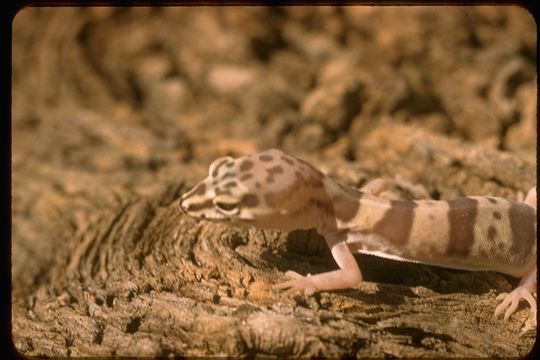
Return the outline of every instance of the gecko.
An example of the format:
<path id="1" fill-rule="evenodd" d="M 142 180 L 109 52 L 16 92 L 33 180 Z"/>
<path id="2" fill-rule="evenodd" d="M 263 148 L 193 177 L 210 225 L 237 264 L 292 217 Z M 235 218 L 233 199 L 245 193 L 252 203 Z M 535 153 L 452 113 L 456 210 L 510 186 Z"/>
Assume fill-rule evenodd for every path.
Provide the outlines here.
<path id="1" fill-rule="evenodd" d="M 519 285 L 509 293 L 502 293 L 496 298 L 499 303 L 494 312 L 495 318 L 503 313 L 506 321 L 515 311 L 520 301 L 524 300 L 531 306 L 532 322 L 536 320 L 536 257 L 536 187 L 531 188 L 523 203 L 492 196 L 470 196 L 447 200 L 390 200 L 377 196 L 388 186 L 383 179 L 375 179 L 359 190 L 342 184 L 305 161 L 278 149 L 270 149 L 238 158 L 222 157 L 211 162 L 208 176 L 180 197 L 179 206 L 182 212 L 195 218 L 260 228 L 287 231 L 302 229 L 316 229 L 324 238 L 339 269 L 314 275 L 302 275 L 293 271 L 285 272 L 290 280 L 274 285 L 274 289 L 283 290 L 285 294 L 300 293 L 311 295 L 317 292 L 349 288 L 361 282 L 363 277 L 353 253 L 364 253 L 386 258 L 456 269 L 475 271 L 495 271 L 521 278 Z"/>

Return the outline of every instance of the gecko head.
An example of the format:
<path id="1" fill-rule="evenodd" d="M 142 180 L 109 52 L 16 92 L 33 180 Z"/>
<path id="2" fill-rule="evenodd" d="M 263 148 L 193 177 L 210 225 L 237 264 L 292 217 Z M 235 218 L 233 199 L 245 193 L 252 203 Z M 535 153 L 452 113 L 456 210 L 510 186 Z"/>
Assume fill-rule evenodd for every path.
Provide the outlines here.
<path id="1" fill-rule="evenodd" d="M 212 162 L 209 169 L 209 175 L 192 189 L 184 194 L 180 199 L 179 206 L 182 211 L 196 218 L 219 221 L 230 221 L 234 223 L 258 226 L 264 228 L 271 228 L 289 230 L 296 228 L 298 222 L 296 218 L 305 215 L 302 211 L 309 205 L 314 193 L 323 191 L 322 173 L 303 161 L 276 149 L 271 149 L 259 153 L 234 159 L 230 157 L 219 158 Z"/>

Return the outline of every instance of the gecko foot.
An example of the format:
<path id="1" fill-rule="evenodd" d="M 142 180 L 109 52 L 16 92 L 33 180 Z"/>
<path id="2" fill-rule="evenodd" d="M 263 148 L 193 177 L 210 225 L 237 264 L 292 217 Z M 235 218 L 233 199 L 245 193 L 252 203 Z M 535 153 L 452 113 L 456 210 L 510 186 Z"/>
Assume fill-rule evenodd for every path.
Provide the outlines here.
<path id="1" fill-rule="evenodd" d="M 514 313 L 518 306 L 519 302 L 523 299 L 527 301 L 531 308 L 529 318 L 525 324 L 524 328 L 522 330 L 523 333 L 536 326 L 536 307 L 537 305 L 536 300 L 533 296 L 530 289 L 526 286 L 519 286 L 512 291 L 513 292 L 499 294 L 496 299 L 498 301 L 503 301 L 495 308 L 494 316 L 497 317 L 505 310 L 504 319 L 506 321 Z"/>
<path id="2" fill-rule="evenodd" d="M 311 279 L 311 275 L 304 276 L 296 272 L 289 270 L 284 274 L 293 280 L 286 281 L 273 286 L 274 289 L 285 290 L 283 295 L 290 295 L 299 292 L 305 295 L 311 295 L 320 290 L 317 287 Z"/>

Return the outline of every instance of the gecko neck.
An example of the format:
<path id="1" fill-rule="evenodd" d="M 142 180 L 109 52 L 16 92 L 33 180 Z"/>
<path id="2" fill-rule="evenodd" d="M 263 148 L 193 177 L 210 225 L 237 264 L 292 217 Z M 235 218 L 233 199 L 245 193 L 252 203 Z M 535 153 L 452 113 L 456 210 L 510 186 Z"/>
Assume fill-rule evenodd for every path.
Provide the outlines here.
<path id="1" fill-rule="evenodd" d="M 375 209 L 387 207 L 388 201 L 360 191 L 356 189 L 341 183 L 329 177 L 326 177 L 323 182 L 327 193 L 332 203 L 337 229 L 345 229 L 354 224 L 361 208 Z"/>

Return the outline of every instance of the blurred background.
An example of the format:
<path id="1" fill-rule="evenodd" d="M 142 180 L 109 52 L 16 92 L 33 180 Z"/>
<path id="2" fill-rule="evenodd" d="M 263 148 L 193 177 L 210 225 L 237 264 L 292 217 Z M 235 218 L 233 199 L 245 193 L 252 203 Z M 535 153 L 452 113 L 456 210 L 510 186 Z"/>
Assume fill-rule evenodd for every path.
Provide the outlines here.
<path id="1" fill-rule="evenodd" d="M 429 131 L 516 153 L 527 161 L 534 162 L 536 95 L 536 26 L 528 11 L 515 7 L 348 7 L 117 8 L 73 8 L 25 9 L 16 16 L 13 31 L 13 120 L 14 168 L 35 162 L 110 174 L 137 168 L 156 170 L 195 159 L 206 162 L 221 153 L 239 154 L 273 146 L 296 152 L 322 151 L 337 146 L 351 159 L 363 160 L 355 151 L 356 143 L 372 128 L 385 121 L 424 128 Z"/>
<path id="2" fill-rule="evenodd" d="M 220 155 L 240 156 L 274 146 L 316 162 L 352 185 L 360 185 L 358 174 L 339 171 L 344 162 L 371 176 L 397 176 L 426 187 L 425 197 L 444 198 L 470 192 L 513 194 L 535 183 L 537 87 L 536 82 L 536 27 L 533 17 L 524 9 L 512 6 L 496 7 L 372 7 L 350 6 L 340 7 L 32 8 L 18 12 L 13 24 L 12 98 L 13 246 L 13 286 L 16 299 L 22 299 L 43 281 L 53 258 L 66 246 L 66 235 L 75 230 L 74 219 L 86 217 L 108 192 L 130 192 L 145 196 L 176 182 L 193 184 L 206 174 L 209 163 Z M 470 157 L 478 149 L 513 164 L 483 171 L 499 161 L 483 161 L 484 157 Z M 463 153 L 459 159 L 433 165 L 434 158 Z M 468 181 L 475 172 L 490 179 L 488 186 L 484 180 Z M 468 170 L 457 176 L 464 163 Z"/>

